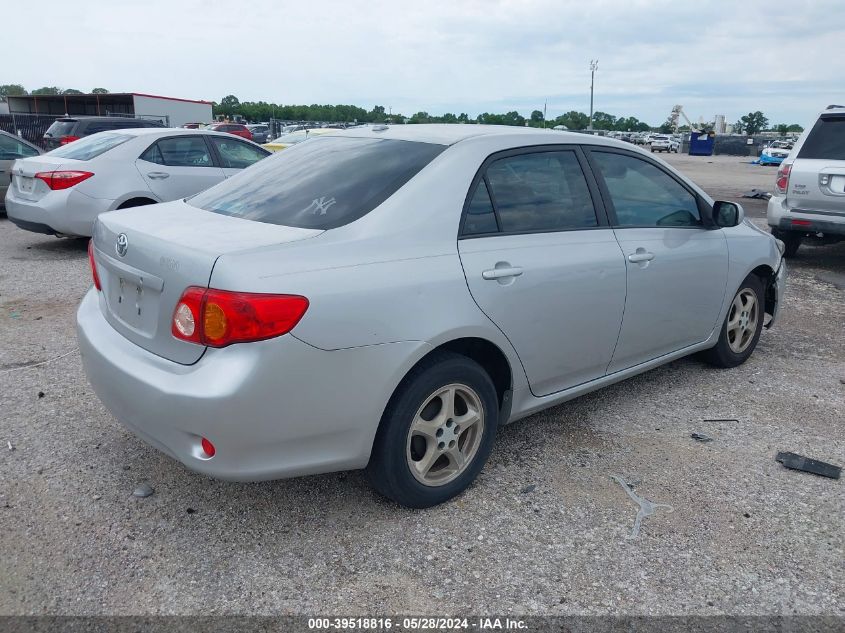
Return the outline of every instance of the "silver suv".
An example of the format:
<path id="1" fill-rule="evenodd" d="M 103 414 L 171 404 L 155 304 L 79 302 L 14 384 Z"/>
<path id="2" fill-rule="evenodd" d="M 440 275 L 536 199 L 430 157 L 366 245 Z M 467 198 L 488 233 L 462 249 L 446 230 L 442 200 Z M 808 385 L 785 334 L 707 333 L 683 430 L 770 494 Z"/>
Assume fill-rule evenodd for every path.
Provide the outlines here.
<path id="1" fill-rule="evenodd" d="M 783 161 L 777 174 L 776 193 L 769 200 L 767 214 L 768 222 L 774 235 L 786 244 L 785 256 L 794 256 L 804 238 L 811 237 L 827 244 L 845 240 L 845 106 L 832 105 L 820 114 L 813 127 L 800 138 L 787 158 Z"/>

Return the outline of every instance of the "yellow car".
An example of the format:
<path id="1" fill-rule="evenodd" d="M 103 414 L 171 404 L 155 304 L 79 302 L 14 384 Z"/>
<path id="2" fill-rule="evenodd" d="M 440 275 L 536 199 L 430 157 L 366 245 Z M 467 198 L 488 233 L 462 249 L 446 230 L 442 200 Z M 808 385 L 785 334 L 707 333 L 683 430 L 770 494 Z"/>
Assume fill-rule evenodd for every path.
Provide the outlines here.
<path id="1" fill-rule="evenodd" d="M 272 152 L 278 152 L 290 146 L 301 142 L 313 136 L 327 133 L 334 130 L 327 128 L 316 128 L 312 129 L 300 130 L 283 135 L 269 142 L 261 145 L 266 149 Z"/>

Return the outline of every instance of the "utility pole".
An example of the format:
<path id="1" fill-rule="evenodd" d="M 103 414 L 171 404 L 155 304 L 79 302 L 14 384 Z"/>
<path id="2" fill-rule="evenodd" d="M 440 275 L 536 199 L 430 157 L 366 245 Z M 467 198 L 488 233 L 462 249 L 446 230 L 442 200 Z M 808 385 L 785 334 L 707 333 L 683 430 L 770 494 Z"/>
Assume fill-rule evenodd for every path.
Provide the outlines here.
<path id="1" fill-rule="evenodd" d="M 593 131 L 593 106 L 594 84 L 594 75 L 597 70 L 598 66 L 598 59 L 590 61 L 591 78 L 590 95 L 590 107 L 589 124 L 588 129 Z"/>

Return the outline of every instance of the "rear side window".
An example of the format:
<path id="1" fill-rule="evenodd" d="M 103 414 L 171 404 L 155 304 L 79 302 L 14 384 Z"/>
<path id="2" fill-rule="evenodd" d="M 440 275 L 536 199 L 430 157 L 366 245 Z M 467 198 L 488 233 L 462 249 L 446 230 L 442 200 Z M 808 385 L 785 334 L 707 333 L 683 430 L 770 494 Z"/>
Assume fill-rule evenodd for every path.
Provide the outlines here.
<path id="1" fill-rule="evenodd" d="M 98 156 L 129 140 L 131 136 L 114 133 L 102 133 L 95 135 L 86 137 L 51 151 L 47 153 L 51 156 L 80 160 L 89 160 Z"/>
<path id="2" fill-rule="evenodd" d="M 142 154 L 141 159 L 150 162 L 169 166 L 186 167 L 212 167 L 213 163 L 207 146 L 203 138 L 198 136 L 182 136 L 171 138 L 161 139 Z"/>
<path id="3" fill-rule="evenodd" d="M 845 160 L 845 116 L 823 116 L 814 125 L 798 154 L 797 158 L 837 160 Z"/>
<path id="4" fill-rule="evenodd" d="M 384 139 L 338 137 L 322 137 L 299 144 L 259 163 L 253 167 L 190 199 L 190 204 L 213 212 L 262 222 L 303 228 L 330 229 L 345 225 L 367 214 L 387 199 L 445 149 L 444 145 Z"/>
<path id="5" fill-rule="evenodd" d="M 499 230 L 495 214 L 485 180 L 482 179 L 478 184 L 468 207 L 463 226 L 462 235 L 477 235 L 495 233 Z"/>
<path id="6" fill-rule="evenodd" d="M 14 159 L 29 157 L 38 155 L 37 150 L 15 138 L 4 134 L 0 134 L 0 160 L 16 160 Z"/>
<path id="7" fill-rule="evenodd" d="M 500 159 L 489 165 L 486 174 L 492 199 L 503 233 L 544 232 L 596 227 L 598 223 L 589 189 L 578 159 L 573 151 L 552 151 L 517 155 Z"/>

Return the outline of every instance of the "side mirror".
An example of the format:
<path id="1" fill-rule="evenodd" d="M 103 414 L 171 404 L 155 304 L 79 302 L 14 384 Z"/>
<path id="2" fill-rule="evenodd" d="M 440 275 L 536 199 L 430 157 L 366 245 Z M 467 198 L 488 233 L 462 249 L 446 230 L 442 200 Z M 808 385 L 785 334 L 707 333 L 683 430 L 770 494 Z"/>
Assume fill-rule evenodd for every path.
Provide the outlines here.
<path id="1" fill-rule="evenodd" d="M 727 228 L 737 226 L 744 221 L 744 211 L 741 205 L 737 203 L 725 201 L 716 201 L 713 206 L 713 220 L 716 226 L 720 228 Z"/>

